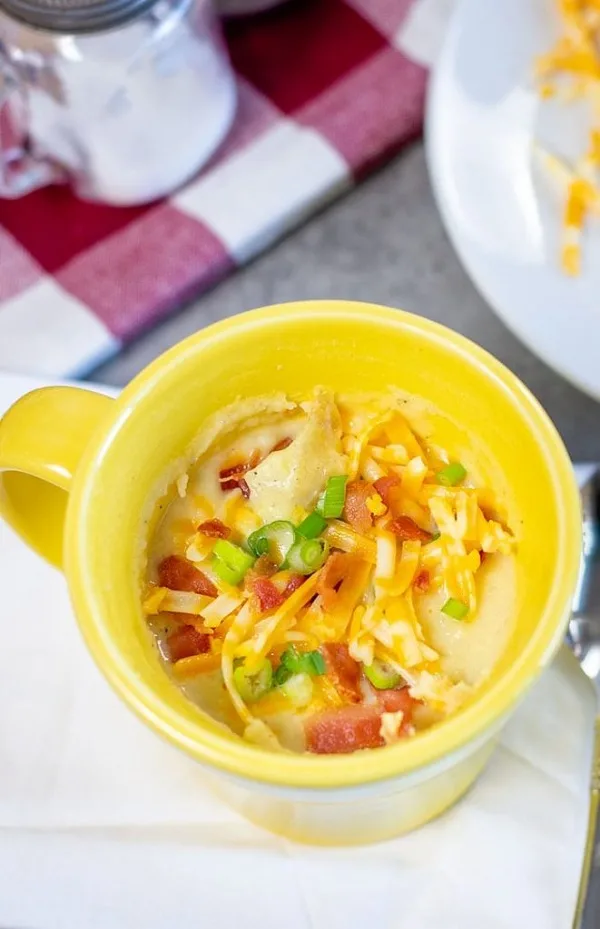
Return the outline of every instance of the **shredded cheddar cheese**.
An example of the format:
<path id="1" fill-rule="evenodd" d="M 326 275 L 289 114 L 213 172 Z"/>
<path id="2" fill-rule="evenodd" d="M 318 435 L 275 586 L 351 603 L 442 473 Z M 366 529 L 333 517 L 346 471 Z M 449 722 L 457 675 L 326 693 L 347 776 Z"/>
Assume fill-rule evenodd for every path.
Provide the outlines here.
<path id="1" fill-rule="evenodd" d="M 279 643 L 284 642 L 283 632 L 287 631 L 287 622 L 294 621 L 297 613 L 313 595 L 317 585 L 319 576 L 318 572 L 309 577 L 300 588 L 293 593 L 271 616 L 261 620 L 254 625 L 251 638 L 239 647 L 236 654 L 247 657 L 247 662 L 249 669 L 259 664 L 266 654 Z"/>
<path id="2" fill-rule="evenodd" d="M 382 414 L 374 414 L 360 435 L 352 437 L 352 443 L 349 452 L 349 474 L 350 478 L 354 478 L 358 474 L 361 458 L 363 453 L 372 436 L 385 425 L 390 422 L 394 414 L 390 410 Z"/>
<path id="3" fill-rule="evenodd" d="M 366 503 L 367 509 L 375 516 L 383 516 L 387 511 L 387 506 L 383 502 L 381 496 L 378 494 L 374 494 L 366 499 Z"/>
<path id="4" fill-rule="evenodd" d="M 197 675 L 217 670 L 221 665 L 221 659 L 219 654 L 215 653 L 209 653 L 205 654 L 200 654 L 178 660 L 173 664 L 173 673 L 178 680 L 186 680 L 197 676 Z"/>
<path id="5" fill-rule="evenodd" d="M 237 591 L 232 590 L 230 593 L 222 593 L 202 610 L 202 615 L 205 625 L 209 628 L 217 628 L 221 623 L 225 619 L 235 611 L 243 603 L 242 598 Z"/>
<path id="6" fill-rule="evenodd" d="M 268 725 L 269 717 L 288 708 L 285 685 L 307 679 L 307 698 L 301 706 L 315 712 L 345 707 L 348 701 L 377 700 L 373 664 L 382 663 L 392 670 L 392 687 L 408 685 L 410 696 L 439 713 L 449 712 L 470 696 L 471 689 L 450 678 L 426 617 L 430 609 L 440 610 L 448 597 L 461 602 L 465 613 L 455 620 L 477 621 L 477 576 L 484 554 L 511 555 L 517 541 L 501 520 L 491 488 L 474 486 L 469 467 L 449 458 L 448 450 L 430 445 L 427 432 L 414 425 L 397 394 L 391 390 L 369 406 L 368 402 L 354 414 L 332 404 L 331 421 L 341 420 L 334 447 L 348 472 L 332 475 L 299 505 L 288 498 L 286 515 L 265 525 L 253 507 L 253 491 L 244 497 L 238 487 L 213 507 L 208 499 L 202 509 L 219 515 L 203 528 L 192 518 L 179 527 L 187 545 L 164 560 L 170 571 L 154 570 L 142 604 L 148 617 L 164 614 L 164 628 L 179 638 L 179 651 L 170 652 L 173 676 L 182 683 L 205 672 L 221 669 L 223 684 L 242 722 L 246 739 L 280 751 L 279 740 Z M 336 686 L 329 655 L 341 651 L 361 686 L 350 698 Z M 402 712 L 386 712 L 382 709 L 380 738 L 388 745 L 412 731 Z M 342 482 L 344 495 L 334 517 L 322 515 L 329 481 Z M 568 203 L 568 223 L 583 222 L 587 207 L 574 199 Z M 589 197 L 591 188 L 587 179 L 576 186 L 574 196 Z M 322 556 L 313 563 L 299 554 L 307 547 Z M 193 496 L 189 481 L 179 479 L 179 494 Z M 243 681 L 266 675 L 258 692 Z M 257 547 L 265 531 L 271 531 L 271 547 Z M 425 602 L 418 599 L 433 592 L 444 595 Z M 290 460 L 296 479 L 303 464 Z M 219 558 L 233 558 L 224 573 Z M 600 133 L 594 139 L 594 151 L 600 152 Z M 309 448 L 312 465 L 320 449 Z M 280 451 L 294 448 L 292 437 Z M 459 478 L 440 473 L 454 469 Z M 286 665 L 291 652 L 297 665 Z"/>
<path id="7" fill-rule="evenodd" d="M 575 276 L 581 272 L 581 252 L 582 236 L 586 222 L 591 215 L 598 212 L 600 189 L 598 185 L 598 170 L 600 166 L 600 131 L 596 126 L 600 116 L 600 5 L 597 0 L 558 0 L 557 6 L 562 26 L 562 33 L 552 49 L 536 59 L 535 70 L 541 99 L 556 99 L 567 104 L 582 97 L 589 102 L 591 121 L 587 150 L 573 167 L 567 164 L 553 154 L 537 147 L 541 162 L 550 177 L 557 181 L 564 199 L 561 252 L 561 266 L 566 275 Z"/>
<path id="8" fill-rule="evenodd" d="M 214 539 L 204 535 L 200 532 L 196 532 L 188 543 L 186 550 L 186 558 L 193 563 L 201 563 L 208 559 L 212 551 L 214 543 Z"/>

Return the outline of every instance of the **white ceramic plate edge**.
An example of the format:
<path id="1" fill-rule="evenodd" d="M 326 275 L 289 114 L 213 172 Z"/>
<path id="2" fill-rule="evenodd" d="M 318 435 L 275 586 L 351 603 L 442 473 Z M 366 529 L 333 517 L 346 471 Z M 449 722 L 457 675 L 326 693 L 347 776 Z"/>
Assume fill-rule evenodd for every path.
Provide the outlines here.
<path id="1" fill-rule="evenodd" d="M 578 374 L 540 346 L 526 334 L 513 325 L 511 317 L 482 278 L 467 248 L 463 247 L 448 195 L 442 167 L 444 156 L 444 148 L 439 138 L 441 86 L 452 54 L 455 32 L 461 25 L 465 3 L 459 2 L 451 17 L 441 51 L 431 73 L 427 95 L 424 126 L 425 153 L 429 176 L 434 196 L 445 231 L 461 263 L 474 286 L 486 302 L 516 338 L 547 365 L 583 392 L 600 402 L 600 390 L 597 384 Z"/>

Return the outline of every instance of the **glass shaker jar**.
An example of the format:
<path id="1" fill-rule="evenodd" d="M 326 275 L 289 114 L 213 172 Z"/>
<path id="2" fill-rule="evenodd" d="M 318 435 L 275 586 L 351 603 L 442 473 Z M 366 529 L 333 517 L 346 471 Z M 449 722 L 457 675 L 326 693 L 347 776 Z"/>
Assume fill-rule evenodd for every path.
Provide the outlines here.
<path id="1" fill-rule="evenodd" d="M 111 204 L 126 205 L 144 203 L 169 193 L 196 173 L 223 140 L 233 120 L 236 98 L 235 81 L 210 0 L 2 0 L 0 19 L 0 198 L 14 198 L 52 182 L 70 182 L 79 197 Z"/>

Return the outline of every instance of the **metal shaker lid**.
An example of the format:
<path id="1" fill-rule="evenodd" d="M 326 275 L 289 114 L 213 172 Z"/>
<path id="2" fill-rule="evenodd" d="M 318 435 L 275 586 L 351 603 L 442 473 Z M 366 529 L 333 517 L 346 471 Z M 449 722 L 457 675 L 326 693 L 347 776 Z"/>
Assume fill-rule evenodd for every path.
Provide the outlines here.
<path id="1" fill-rule="evenodd" d="M 0 0 L 0 11 L 26 24 L 35 28 L 66 34 L 96 32 L 116 27 L 134 18 L 147 10 L 155 4 L 156 0 Z"/>

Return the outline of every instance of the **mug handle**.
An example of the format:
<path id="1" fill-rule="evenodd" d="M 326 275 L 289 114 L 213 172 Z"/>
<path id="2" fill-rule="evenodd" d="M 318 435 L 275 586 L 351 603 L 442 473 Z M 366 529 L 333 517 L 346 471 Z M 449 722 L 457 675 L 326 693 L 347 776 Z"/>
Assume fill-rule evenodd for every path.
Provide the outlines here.
<path id="1" fill-rule="evenodd" d="M 38 158 L 30 151 L 27 133 L 27 99 L 25 90 L 15 70 L 3 54 L 0 47 L 0 198 L 9 199 L 16 199 L 47 185 L 66 181 L 66 175 L 62 168 L 48 159 Z"/>
<path id="2" fill-rule="evenodd" d="M 35 390 L 23 396 L 9 409 L 0 421 L 0 514 L 30 547 L 58 568 L 62 568 L 63 552 L 63 530 L 69 492 L 75 471 L 93 433 L 109 413 L 114 400 L 106 395 L 75 387 L 49 387 Z"/>

